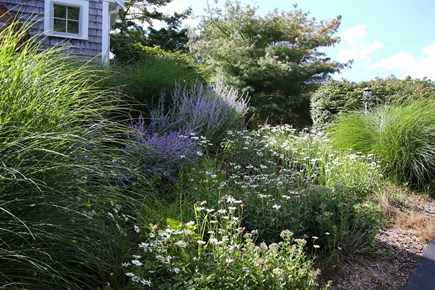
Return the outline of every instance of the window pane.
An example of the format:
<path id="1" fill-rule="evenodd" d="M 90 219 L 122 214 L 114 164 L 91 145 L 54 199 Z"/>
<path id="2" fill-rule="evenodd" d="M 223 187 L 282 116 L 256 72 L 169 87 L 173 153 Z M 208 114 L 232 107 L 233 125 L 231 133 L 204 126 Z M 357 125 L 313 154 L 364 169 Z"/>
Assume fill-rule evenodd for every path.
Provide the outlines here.
<path id="1" fill-rule="evenodd" d="M 68 27 L 67 31 L 68 33 L 79 34 L 79 22 L 77 21 L 71 21 L 71 19 L 68 23 Z"/>
<path id="2" fill-rule="evenodd" d="M 80 12 L 80 8 L 78 7 L 68 7 L 68 19 L 75 20 L 79 20 Z"/>
<path id="3" fill-rule="evenodd" d="M 66 33 L 73 34 L 80 34 L 80 12 L 82 7 L 65 5 L 61 4 L 53 4 L 53 31 Z"/>
<path id="4" fill-rule="evenodd" d="M 66 20 L 60 19 L 54 19 L 54 25 L 53 30 L 57 32 L 66 32 Z"/>
<path id="5" fill-rule="evenodd" d="M 54 17 L 59 18 L 66 18 L 67 12 L 66 13 L 67 8 L 66 6 L 54 4 Z"/>

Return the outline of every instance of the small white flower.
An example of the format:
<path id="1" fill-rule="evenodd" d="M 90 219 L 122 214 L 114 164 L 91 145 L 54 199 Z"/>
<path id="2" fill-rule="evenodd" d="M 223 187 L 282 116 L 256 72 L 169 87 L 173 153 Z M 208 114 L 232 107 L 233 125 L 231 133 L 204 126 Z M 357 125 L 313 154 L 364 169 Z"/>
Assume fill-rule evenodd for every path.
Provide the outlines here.
<path id="1" fill-rule="evenodd" d="M 164 232 L 159 232 L 159 236 L 164 239 L 166 240 L 170 238 L 172 236 L 168 233 Z"/>
<path id="2" fill-rule="evenodd" d="M 318 245 L 313 245 L 313 247 L 317 249 L 321 247 Z"/>
<path id="3" fill-rule="evenodd" d="M 121 266 L 126 268 L 130 266 L 131 264 L 127 262 L 123 262 L 121 265 Z"/>
<path id="4" fill-rule="evenodd" d="M 198 156 L 202 156 L 204 154 L 200 151 L 196 151 L 196 153 Z"/>
<path id="5" fill-rule="evenodd" d="M 130 277 L 135 277 L 135 274 L 131 272 L 128 272 L 124 274 L 127 276 Z"/>
<path id="6" fill-rule="evenodd" d="M 138 267 L 143 265 L 139 260 L 135 259 L 131 261 L 132 264 L 136 266 L 138 266 Z"/>
<path id="7" fill-rule="evenodd" d="M 151 286 L 152 284 L 150 280 L 141 279 L 140 282 L 143 286 Z"/>
<path id="8" fill-rule="evenodd" d="M 231 263 L 235 261 L 230 257 L 229 256 L 226 260 L 226 263 Z"/>
<path id="9" fill-rule="evenodd" d="M 176 241 L 175 245 L 182 248 L 186 248 L 188 244 L 187 242 L 181 240 L 177 242 Z"/>
<path id="10" fill-rule="evenodd" d="M 210 238 L 209 242 L 211 243 L 209 244 L 217 244 L 218 242 L 219 241 L 215 238 Z"/>
<path id="11" fill-rule="evenodd" d="M 281 207 L 281 205 L 274 204 L 272 207 L 276 210 L 279 210 Z"/>
<path id="12" fill-rule="evenodd" d="M 140 232 L 140 228 L 136 225 L 134 225 L 134 230 L 137 234 L 138 233 Z"/>
<path id="13" fill-rule="evenodd" d="M 144 249 L 148 248 L 149 244 L 144 242 L 142 242 L 139 244 L 139 248 L 143 248 Z"/>

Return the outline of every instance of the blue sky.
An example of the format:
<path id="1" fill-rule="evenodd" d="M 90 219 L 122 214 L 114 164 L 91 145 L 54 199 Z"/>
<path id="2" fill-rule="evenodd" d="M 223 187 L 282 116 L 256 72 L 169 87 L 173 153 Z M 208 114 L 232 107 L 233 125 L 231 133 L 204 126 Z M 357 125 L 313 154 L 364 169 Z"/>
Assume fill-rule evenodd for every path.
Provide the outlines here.
<path id="1" fill-rule="evenodd" d="M 342 15 L 342 22 L 337 35 L 341 37 L 341 42 L 333 48 L 322 49 L 333 59 L 340 61 L 354 60 L 352 68 L 344 70 L 341 74 L 332 76 L 336 79 L 345 79 L 358 82 L 379 77 L 383 78 L 393 75 L 399 78 L 403 78 L 409 75 L 414 78 L 420 78 L 427 77 L 435 81 L 435 1 L 431 0 L 284 0 L 242 0 L 242 2 L 258 7 L 258 14 L 262 15 L 276 8 L 282 11 L 288 11 L 293 9 L 293 4 L 297 3 L 299 8 L 318 20 L 326 20 L 334 18 L 338 15 Z M 203 15 L 208 1 L 174 0 L 164 10 L 179 11 L 191 6 L 195 16 Z M 198 21 L 192 20 L 189 25 L 194 25 Z M 213 6 L 216 1 L 212 0 L 208 2 Z M 225 2 L 218 0 L 221 5 Z"/>

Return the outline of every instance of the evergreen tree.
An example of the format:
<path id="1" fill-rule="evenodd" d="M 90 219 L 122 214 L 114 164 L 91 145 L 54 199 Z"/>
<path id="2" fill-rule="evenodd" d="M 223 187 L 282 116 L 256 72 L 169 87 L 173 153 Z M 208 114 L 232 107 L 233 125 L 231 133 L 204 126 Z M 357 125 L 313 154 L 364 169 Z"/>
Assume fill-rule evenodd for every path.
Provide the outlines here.
<path id="1" fill-rule="evenodd" d="M 338 72 L 350 63 L 341 63 L 331 60 L 326 54 L 321 52 L 318 48 L 332 46 L 339 42 L 339 38 L 334 36 L 341 22 L 341 17 L 326 21 L 317 21 L 294 6 L 294 10 L 289 12 L 280 12 L 276 10 L 264 16 L 256 16 L 256 8 L 241 5 L 239 1 L 227 1 L 224 10 L 209 8 L 207 15 L 200 24 L 197 33 L 192 35 L 189 42 L 189 48 L 198 60 L 208 65 L 214 69 L 216 78 L 223 79 L 226 84 L 231 85 L 243 91 L 248 91 L 251 95 L 251 106 L 256 110 L 256 114 L 261 122 L 266 120 L 270 123 L 295 122 L 295 118 L 302 119 L 309 119 L 309 100 L 308 95 L 322 83 L 330 78 L 330 74 Z"/>
<path id="2" fill-rule="evenodd" d="M 124 8 L 120 9 L 117 21 L 114 26 L 116 33 L 112 34 L 111 43 L 111 51 L 115 54 L 118 59 L 125 60 L 129 60 L 129 54 L 136 44 L 140 44 L 144 46 L 158 46 L 165 50 L 184 50 L 184 47 L 188 40 L 187 33 L 187 29 L 181 29 L 181 21 L 191 15 L 191 9 L 169 15 L 160 11 L 157 9 L 168 4 L 173 0 L 150 0 L 146 1 L 138 0 L 126 0 Z M 153 21 L 160 21 L 166 24 L 164 27 L 156 30 L 153 26 Z"/>

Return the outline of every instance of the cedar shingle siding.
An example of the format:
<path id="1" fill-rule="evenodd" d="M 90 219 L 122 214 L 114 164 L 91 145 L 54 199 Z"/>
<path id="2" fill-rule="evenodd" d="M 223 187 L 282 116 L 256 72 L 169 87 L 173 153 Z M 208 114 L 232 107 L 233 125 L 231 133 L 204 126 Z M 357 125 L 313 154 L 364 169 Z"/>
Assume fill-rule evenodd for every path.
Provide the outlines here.
<path id="1" fill-rule="evenodd" d="M 25 1 L 21 0 L 0 0 L 11 12 L 18 16 L 18 19 L 22 22 L 27 22 L 30 20 L 32 24 L 31 35 L 41 34 L 42 48 L 46 48 L 59 45 L 67 46 L 66 53 L 88 57 L 93 57 L 101 53 L 102 45 L 102 0 L 89 0 L 89 34 L 87 40 L 71 39 L 67 39 L 62 37 L 50 36 L 46 36 L 42 35 L 44 28 L 44 0 L 29 0 Z"/>

